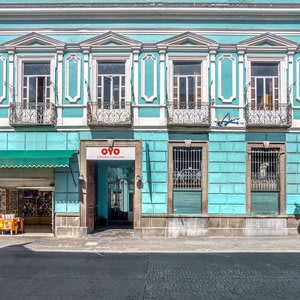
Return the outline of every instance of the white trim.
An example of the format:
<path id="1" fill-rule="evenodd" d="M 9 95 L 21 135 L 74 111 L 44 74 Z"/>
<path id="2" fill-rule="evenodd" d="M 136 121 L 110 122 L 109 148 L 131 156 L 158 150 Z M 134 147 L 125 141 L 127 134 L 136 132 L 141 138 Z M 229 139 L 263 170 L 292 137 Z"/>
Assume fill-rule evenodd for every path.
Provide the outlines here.
<path id="1" fill-rule="evenodd" d="M 154 117 L 141 117 L 137 119 L 135 124 L 134 125 L 135 130 L 138 127 L 149 127 L 147 128 L 162 126 L 160 127 L 164 127 L 167 125 L 167 121 L 166 118 Z"/>
<path id="2" fill-rule="evenodd" d="M 16 90 L 18 91 L 17 95 L 18 95 L 15 100 L 18 102 L 21 102 L 23 97 L 22 96 L 22 88 L 23 68 L 23 63 L 26 62 L 49 62 L 50 64 L 50 79 L 51 83 L 55 85 L 55 72 L 56 60 L 55 55 L 50 55 L 52 56 L 46 55 L 16 55 L 17 75 L 17 81 L 16 79 L 18 89 Z M 55 87 L 51 85 L 50 94 L 50 102 L 55 104 Z"/>
<path id="3" fill-rule="evenodd" d="M 228 103 L 232 103 L 235 98 L 236 100 L 236 60 L 233 56 L 228 54 L 224 54 L 218 61 L 218 98 L 222 100 L 222 102 Z M 222 94 L 222 62 L 227 59 L 228 59 L 231 61 L 232 67 L 232 95 L 228 98 L 223 97 Z"/>
<path id="4" fill-rule="evenodd" d="M 174 72 L 173 67 L 174 61 L 180 61 L 185 62 L 183 61 L 192 62 L 201 62 L 201 77 L 202 81 L 201 92 L 201 102 L 204 103 L 208 103 L 208 91 L 209 87 L 208 82 L 208 75 L 209 67 L 208 63 L 209 55 L 187 55 L 189 54 L 178 55 L 168 54 L 167 59 L 167 65 L 169 70 L 168 83 L 168 101 L 169 103 L 173 103 L 173 76 Z"/>
<path id="5" fill-rule="evenodd" d="M 166 52 L 165 50 L 161 50 L 159 51 L 160 57 L 160 103 L 161 107 L 160 112 L 160 118 L 163 119 L 165 118 L 165 105 L 166 101 L 165 96 L 166 98 L 165 87 L 165 66 L 166 56 Z"/>
<path id="6" fill-rule="evenodd" d="M 279 97 L 280 103 L 287 103 L 287 83 L 286 85 L 287 79 L 287 71 L 286 73 L 287 67 L 287 55 L 278 55 L 274 56 L 270 55 L 266 56 L 267 55 L 246 55 L 246 84 L 250 83 L 251 77 L 251 62 L 274 62 L 279 64 L 279 79 L 280 99 Z M 251 100 L 251 90 L 252 89 L 248 88 L 247 93 L 247 100 Z"/>
<path id="7" fill-rule="evenodd" d="M 57 102 L 58 100 L 57 117 L 57 124 L 59 127 L 62 123 L 62 111 L 61 107 L 63 102 L 62 97 L 62 93 L 63 89 L 62 85 L 63 71 L 63 52 L 61 51 L 60 50 L 57 54 L 57 93 L 58 97 Z"/>
<path id="8" fill-rule="evenodd" d="M 131 70 L 132 64 L 132 56 L 131 54 L 125 55 L 114 55 L 110 54 L 104 55 L 96 55 L 92 54 L 91 57 L 92 74 L 91 85 L 91 90 L 92 102 L 96 102 L 97 96 L 97 63 L 102 61 L 104 62 L 108 62 L 121 61 L 125 63 L 125 80 L 126 84 L 125 91 L 125 102 L 127 103 L 131 103 L 131 99 L 132 95 L 131 90 L 131 78 L 132 74 Z"/>
<path id="9" fill-rule="evenodd" d="M 245 105 L 244 100 L 244 53 L 245 52 L 242 51 L 238 52 L 239 73 L 239 107 L 240 105 L 239 114 L 239 121 L 242 122 L 244 121 L 244 110 L 243 108 L 241 109 Z"/>
<path id="10" fill-rule="evenodd" d="M 300 73 L 300 58 L 298 58 L 296 62 L 296 100 L 299 101 L 300 101 L 300 83 L 299 85 L 300 76 L 299 71 Z"/>
<path id="11" fill-rule="evenodd" d="M 80 99 L 81 95 L 81 58 L 76 54 L 71 54 L 66 60 L 66 64 L 65 69 L 66 67 L 65 84 L 65 96 L 68 100 L 71 103 L 75 103 Z M 70 62 L 74 59 L 77 63 L 77 94 L 73 97 L 70 96 L 69 86 L 70 80 L 70 74 L 69 70 L 70 66 Z"/>
<path id="12" fill-rule="evenodd" d="M 79 117 L 67 118 L 66 117 L 62 119 L 62 126 L 86 126 L 86 118 L 82 117 Z"/>
<path id="13" fill-rule="evenodd" d="M 142 58 L 141 65 L 141 95 L 143 99 L 147 102 L 153 102 L 157 97 L 157 58 L 152 54 L 147 54 Z M 148 59 L 151 59 L 153 62 L 153 93 L 149 98 L 146 94 L 146 82 L 145 84 L 146 78 L 146 63 Z"/>
<path id="14" fill-rule="evenodd" d="M 17 91 L 16 92 L 16 87 L 14 83 L 14 73 L 15 75 L 14 69 L 15 53 L 13 52 L 9 52 L 9 91 L 9 103 L 12 103 L 15 99 Z M 18 75 L 19 74 L 16 74 L 16 80 Z M 13 98 L 13 93 L 15 93 L 14 97 Z"/>
<path id="15" fill-rule="evenodd" d="M 216 103 L 215 102 L 215 91 L 216 85 L 215 87 L 216 77 L 216 51 L 211 51 L 210 54 L 210 64 L 211 82 L 209 83 L 210 87 L 211 103 L 212 104 Z M 211 107 L 211 126 L 214 126 L 215 124 L 215 113 L 216 115 L 215 107 L 213 104 Z"/>
<path id="16" fill-rule="evenodd" d="M 6 83 L 7 78 L 6 77 L 7 71 L 7 67 L 6 63 L 7 59 L 2 55 L 0 53 L 0 60 L 2 61 L 3 69 L 3 80 L 2 85 L 3 89 L 2 93 L 3 92 L 1 96 L 0 97 L 0 103 L 2 103 L 6 98 L 6 89 L 7 81 Z"/>

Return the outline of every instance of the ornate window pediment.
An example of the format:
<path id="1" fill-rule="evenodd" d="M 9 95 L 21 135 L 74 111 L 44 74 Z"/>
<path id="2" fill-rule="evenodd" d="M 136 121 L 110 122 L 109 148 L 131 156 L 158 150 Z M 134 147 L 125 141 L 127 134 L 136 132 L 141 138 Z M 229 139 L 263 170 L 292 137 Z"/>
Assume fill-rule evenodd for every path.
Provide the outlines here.
<path id="1" fill-rule="evenodd" d="M 109 32 L 102 34 L 86 40 L 80 43 L 80 48 L 85 49 L 99 50 L 115 48 L 119 50 L 122 49 L 139 49 L 141 46 L 141 42 L 116 33 L 114 32 L 109 31 Z"/>
<path id="2" fill-rule="evenodd" d="M 202 50 L 216 50 L 219 48 L 219 44 L 215 41 L 194 33 L 190 32 L 187 32 L 180 34 L 170 38 L 161 41 L 156 45 L 160 48 L 167 48 L 171 50 L 185 50 L 185 51 L 189 49 L 193 50 L 197 49 L 197 50 L 201 49 Z"/>
<path id="3" fill-rule="evenodd" d="M 292 41 L 271 33 L 268 32 L 245 40 L 244 40 L 237 44 L 237 49 L 240 50 L 251 51 L 255 52 L 256 51 L 281 52 L 290 51 L 294 51 L 298 48 L 298 44 L 296 42 Z"/>
<path id="4" fill-rule="evenodd" d="M 63 50 L 65 47 L 65 43 L 61 41 L 38 33 L 33 32 L 28 34 L 27 34 L 6 42 L 2 45 L 7 51 L 11 50 L 16 51 L 14 50 L 28 51 L 32 50 L 41 49 L 44 51 L 52 51 Z"/>

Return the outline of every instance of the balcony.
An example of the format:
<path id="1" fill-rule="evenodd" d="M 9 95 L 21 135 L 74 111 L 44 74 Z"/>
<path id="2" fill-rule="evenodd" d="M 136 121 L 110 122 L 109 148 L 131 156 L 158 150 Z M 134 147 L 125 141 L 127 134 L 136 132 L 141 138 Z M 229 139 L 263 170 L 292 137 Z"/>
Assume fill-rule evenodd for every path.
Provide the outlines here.
<path id="1" fill-rule="evenodd" d="M 211 105 L 208 103 L 202 103 L 198 108 L 194 108 L 184 109 L 174 107 L 173 104 L 169 104 L 168 107 L 168 125 L 170 126 L 174 126 L 205 127 L 209 127 L 211 124 Z"/>
<path id="2" fill-rule="evenodd" d="M 42 125 L 51 126 L 55 126 L 56 122 L 56 106 L 52 103 L 45 104 L 45 103 L 37 103 L 32 104 L 20 103 L 14 103 L 10 105 L 9 125 L 14 126 L 37 126 Z"/>
<path id="3" fill-rule="evenodd" d="M 246 119 L 246 127 L 267 127 L 271 128 L 278 127 L 286 128 L 292 126 L 292 108 L 290 104 L 286 104 L 264 105 L 260 107 L 259 106 L 255 107 L 247 103 L 245 110 L 246 114 L 245 113 Z"/>
<path id="4" fill-rule="evenodd" d="M 126 103 L 124 108 L 104 108 L 97 103 L 89 103 L 88 106 L 88 118 L 87 118 L 89 126 L 132 126 L 132 118 L 131 105 L 130 103 Z"/>

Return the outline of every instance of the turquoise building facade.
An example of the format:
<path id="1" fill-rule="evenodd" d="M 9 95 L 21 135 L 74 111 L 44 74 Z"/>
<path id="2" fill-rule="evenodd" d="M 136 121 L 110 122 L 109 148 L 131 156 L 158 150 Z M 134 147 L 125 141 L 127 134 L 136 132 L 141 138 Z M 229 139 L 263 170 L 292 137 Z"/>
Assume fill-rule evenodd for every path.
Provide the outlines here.
<path id="1" fill-rule="evenodd" d="M 0 187 L 41 189 L 48 185 L 53 191 L 53 208 L 52 213 L 53 231 L 60 236 L 78 236 L 93 232 L 96 225 L 114 221 L 132 222 L 134 228 L 146 235 L 173 237 L 215 235 L 297 235 L 299 230 L 300 198 L 300 27 L 299 19 L 300 7 L 299 1 L 212 1 L 131 1 L 47 1 L 41 5 L 36 0 L 19 1 L 0 1 Z"/>

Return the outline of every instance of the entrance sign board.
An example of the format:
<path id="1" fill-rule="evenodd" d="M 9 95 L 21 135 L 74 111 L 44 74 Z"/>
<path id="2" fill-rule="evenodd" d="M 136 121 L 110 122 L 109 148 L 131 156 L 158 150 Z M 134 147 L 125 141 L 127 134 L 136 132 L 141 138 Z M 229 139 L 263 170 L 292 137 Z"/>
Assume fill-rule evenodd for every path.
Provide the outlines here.
<path id="1" fill-rule="evenodd" d="M 86 148 L 87 152 L 87 160 L 135 160 L 135 147 L 88 147 Z"/>

